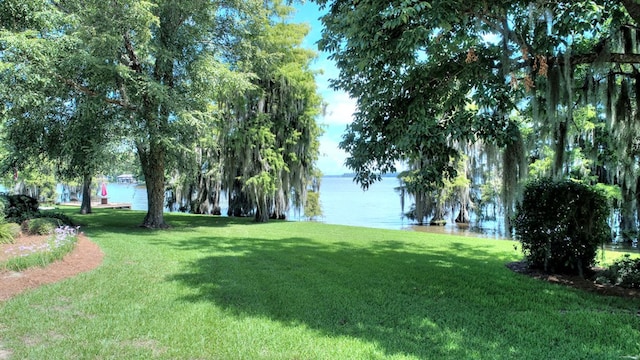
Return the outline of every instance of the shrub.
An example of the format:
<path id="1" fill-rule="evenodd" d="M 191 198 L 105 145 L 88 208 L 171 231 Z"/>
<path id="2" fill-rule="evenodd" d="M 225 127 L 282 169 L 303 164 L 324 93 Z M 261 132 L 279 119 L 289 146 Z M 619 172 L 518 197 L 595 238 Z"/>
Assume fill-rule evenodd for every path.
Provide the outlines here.
<path id="1" fill-rule="evenodd" d="M 0 244 L 6 244 L 13 243 L 15 238 L 11 233 L 10 229 L 6 226 L 8 224 L 0 224 Z"/>
<path id="2" fill-rule="evenodd" d="M 322 210 L 321 203 L 319 199 L 319 193 L 314 191 L 309 191 L 307 194 L 307 198 L 304 207 L 304 214 L 308 219 L 312 220 L 318 217 L 322 216 Z"/>
<path id="3" fill-rule="evenodd" d="M 0 197 L 4 198 L 5 205 L 4 212 L 7 221 L 17 223 L 19 224 L 28 219 L 32 218 L 38 214 L 38 201 L 31 197 L 24 195 L 10 195 L 4 194 Z"/>
<path id="4" fill-rule="evenodd" d="M 46 235 L 53 234 L 57 227 L 63 225 L 59 219 L 51 218 L 41 217 L 28 220 L 23 223 L 23 229 L 27 231 L 30 235 Z"/>
<path id="5" fill-rule="evenodd" d="M 5 210 L 7 201 L 5 197 L 0 194 L 0 224 L 2 224 L 6 223 L 6 219 Z"/>
<path id="6" fill-rule="evenodd" d="M 0 244 L 13 243 L 16 238 L 19 237 L 21 233 L 21 229 L 20 225 L 13 223 L 2 223 L 0 226 Z"/>
<path id="7" fill-rule="evenodd" d="M 1 224 L 0 226 L 6 229 L 9 233 L 14 239 L 20 236 L 21 234 L 21 227 L 19 224 L 11 223 Z"/>
<path id="8" fill-rule="evenodd" d="M 65 214 L 60 212 L 48 211 L 42 211 L 36 215 L 36 217 L 43 218 L 58 219 L 61 226 L 62 225 L 75 226 L 75 224 L 71 218 Z"/>
<path id="9" fill-rule="evenodd" d="M 609 207 L 606 197 L 594 188 L 571 180 L 555 181 L 548 179 L 539 179 L 525 185 L 522 202 L 517 207 L 514 222 L 516 237 L 522 244 L 523 251 L 530 266 L 541 269 L 546 272 L 576 274 L 583 276 L 585 271 L 594 265 L 598 246 L 604 242 L 610 240 L 610 229 L 607 223 Z"/>
<path id="10" fill-rule="evenodd" d="M 626 254 L 623 259 L 618 260 L 604 271 L 602 273 L 597 280 L 601 282 L 617 285 L 627 288 L 631 288 L 640 289 L 640 258 L 631 259 L 629 254 Z"/>

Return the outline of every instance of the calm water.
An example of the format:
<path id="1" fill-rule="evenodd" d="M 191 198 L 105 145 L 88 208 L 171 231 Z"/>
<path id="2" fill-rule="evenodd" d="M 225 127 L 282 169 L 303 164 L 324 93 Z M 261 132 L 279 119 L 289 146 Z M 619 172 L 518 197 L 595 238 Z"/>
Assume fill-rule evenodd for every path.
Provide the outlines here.
<path id="1" fill-rule="evenodd" d="M 463 227 L 458 227 L 452 220 L 445 226 L 417 226 L 407 219 L 402 217 L 401 203 L 399 194 L 393 189 L 399 185 L 396 178 L 385 178 L 380 182 L 373 184 L 367 191 L 363 191 L 360 186 L 354 183 L 350 177 L 324 177 L 321 185 L 320 198 L 323 214 L 318 221 L 330 224 L 419 231 L 498 238 L 502 237 L 501 227 L 495 222 L 483 222 L 481 227 L 476 225 Z M 146 190 L 144 186 L 111 183 L 107 186 L 109 202 L 114 203 L 132 203 L 132 210 L 147 210 Z M 292 212 L 288 219 L 295 221 L 301 221 L 306 220 L 302 213 Z M 227 206 L 226 199 L 223 195 L 221 206 L 222 213 L 226 214 Z M 409 207 L 410 203 L 407 198 L 405 212 Z"/>
<path id="2" fill-rule="evenodd" d="M 459 226 L 450 218 L 446 226 L 418 226 L 402 216 L 400 195 L 393 189 L 399 185 L 396 178 L 385 178 L 364 191 L 348 177 L 324 177 L 322 182 L 320 199 L 323 212 L 323 216 L 318 221 L 330 224 L 426 232 L 486 237 L 491 238 L 505 238 L 502 221 L 484 221 L 480 223 L 475 222 L 472 217 L 472 226 Z M 107 185 L 109 202 L 114 203 L 132 203 L 132 210 L 147 210 L 146 188 L 141 185 L 111 183 Z M 637 245 L 631 248 L 627 245 L 614 243 L 607 246 L 612 249 L 638 251 Z M 302 214 L 292 213 L 288 219 L 295 221 L 304 221 Z M 222 213 L 226 214 L 227 207 L 226 200 L 223 195 Z M 407 200 L 405 212 L 411 203 Z M 1 185 L 0 192 L 7 191 Z M 58 193 L 63 191 L 59 186 Z"/>
<path id="3" fill-rule="evenodd" d="M 402 216 L 400 194 L 393 189 L 399 186 L 398 180 L 394 178 L 385 178 L 380 182 L 374 184 L 364 191 L 348 177 L 324 177 L 321 185 L 320 198 L 324 216 L 319 220 L 325 223 L 391 229 L 398 229 L 462 235 L 482 236 L 497 238 L 502 237 L 500 226 L 495 222 L 483 222 L 481 227 L 476 225 L 460 227 L 451 219 L 446 226 L 418 226 L 410 220 Z M 411 203 L 410 199 L 405 199 L 405 211 L 409 210 Z"/>

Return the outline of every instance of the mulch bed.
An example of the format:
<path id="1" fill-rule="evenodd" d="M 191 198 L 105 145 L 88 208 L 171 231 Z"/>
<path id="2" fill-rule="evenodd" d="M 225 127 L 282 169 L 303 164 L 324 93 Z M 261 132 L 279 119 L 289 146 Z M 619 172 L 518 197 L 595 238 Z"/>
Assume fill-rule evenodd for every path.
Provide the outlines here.
<path id="1" fill-rule="evenodd" d="M 6 300 L 24 291 L 35 288 L 42 285 L 57 282 L 97 268 L 102 262 L 104 255 L 100 248 L 83 234 L 79 234 L 77 243 L 74 249 L 61 260 L 52 263 L 45 267 L 38 267 L 30 268 L 20 272 L 4 270 L 0 270 L 0 301 Z M 48 240 L 48 236 L 33 237 L 29 236 L 20 236 L 15 244 L 4 244 L 0 245 L 0 251 L 2 258 L 6 258 L 7 254 L 6 250 L 15 246 L 37 244 Z"/>
<path id="2" fill-rule="evenodd" d="M 640 299 L 640 290 L 636 289 L 629 289 L 618 286 L 611 285 L 599 284 L 592 280 L 576 276 L 556 274 L 546 274 L 539 270 L 530 268 L 525 260 L 506 264 L 506 266 L 514 272 L 552 283 L 558 284 L 571 287 L 585 291 L 596 293 L 602 295 L 615 296 L 627 298 Z M 596 273 L 602 270 L 595 269 Z"/>

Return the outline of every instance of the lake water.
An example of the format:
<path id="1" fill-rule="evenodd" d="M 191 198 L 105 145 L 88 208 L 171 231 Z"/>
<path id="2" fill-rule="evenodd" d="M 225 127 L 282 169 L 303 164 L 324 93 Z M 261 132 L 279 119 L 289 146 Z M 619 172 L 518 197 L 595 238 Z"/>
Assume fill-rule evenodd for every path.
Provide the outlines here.
<path id="1" fill-rule="evenodd" d="M 320 198 L 323 214 L 317 221 L 332 224 L 402 230 L 422 231 L 497 238 L 502 238 L 501 224 L 497 222 L 483 222 L 481 226 L 476 225 L 460 227 L 450 220 L 446 226 L 418 226 L 402 216 L 400 197 L 394 188 L 399 186 L 398 180 L 394 178 L 385 178 L 381 181 L 374 184 L 365 191 L 349 177 L 323 177 L 320 192 Z M 132 203 L 132 210 L 147 210 L 146 187 L 138 185 L 109 183 L 107 187 L 109 203 Z M 288 220 L 297 221 L 305 221 L 303 214 L 292 211 Z M 227 208 L 226 198 L 223 196 L 221 203 L 222 214 L 226 214 Z M 411 203 L 407 198 L 405 212 L 409 207 Z"/>
<path id="2" fill-rule="evenodd" d="M 472 217 L 472 224 L 468 226 L 458 226 L 449 216 L 448 223 L 444 226 L 418 226 L 402 216 L 400 197 L 394 188 L 399 186 L 398 180 L 394 178 L 386 178 L 372 185 L 368 190 L 364 191 L 348 177 L 324 177 L 321 184 L 320 197 L 323 214 L 317 221 L 331 224 L 377 228 L 390 229 L 473 236 L 499 239 L 506 238 L 502 219 L 478 222 Z M 142 185 L 109 183 L 107 187 L 109 203 L 130 203 L 133 210 L 147 211 L 147 195 L 146 188 Z M 631 247 L 627 244 L 614 243 L 608 247 L 615 250 L 638 251 L 637 244 Z M 306 221 L 303 215 L 292 211 L 288 220 L 297 221 Z M 227 207 L 226 199 L 224 195 L 221 203 L 222 213 L 226 215 Z M 405 212 L 409 207 L 411 203 L 407 198 Z M 0 185 L 0 192 L 7 191 Z M 57 193 L 62 194 L 61 185 Z"/>

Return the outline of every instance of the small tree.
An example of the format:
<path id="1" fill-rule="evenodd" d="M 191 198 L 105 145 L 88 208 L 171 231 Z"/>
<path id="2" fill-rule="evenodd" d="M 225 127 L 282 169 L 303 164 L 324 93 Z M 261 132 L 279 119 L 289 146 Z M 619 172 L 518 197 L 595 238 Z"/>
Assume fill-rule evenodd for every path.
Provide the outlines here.
<path id="1" fill-rule="evenodd" d="M 307 194 L 306 201 L 304 207 L 304 215 L 310 220 L 314 220 L 318 217 L 322 216 L 322 212 L 321 203 L 319 199 L 319 192 L 309 191 Z"/>
<path id="2" fill-rule="evenodd" d="M 531 267 L 541 269 L 546 272 L 578 274 L 583 278 L 585 270 L 594 265 L 597 247 L 610 238 L 610 229 L 607 221 L 609 206 L 605 196 L 594 188 L 571 180 L 554 181 L 547 178 L 529 182 L 525 187 L 522 202 L 517 205 L 514 226 L 517 238 L 522 244 L 522 249 Z"/>

